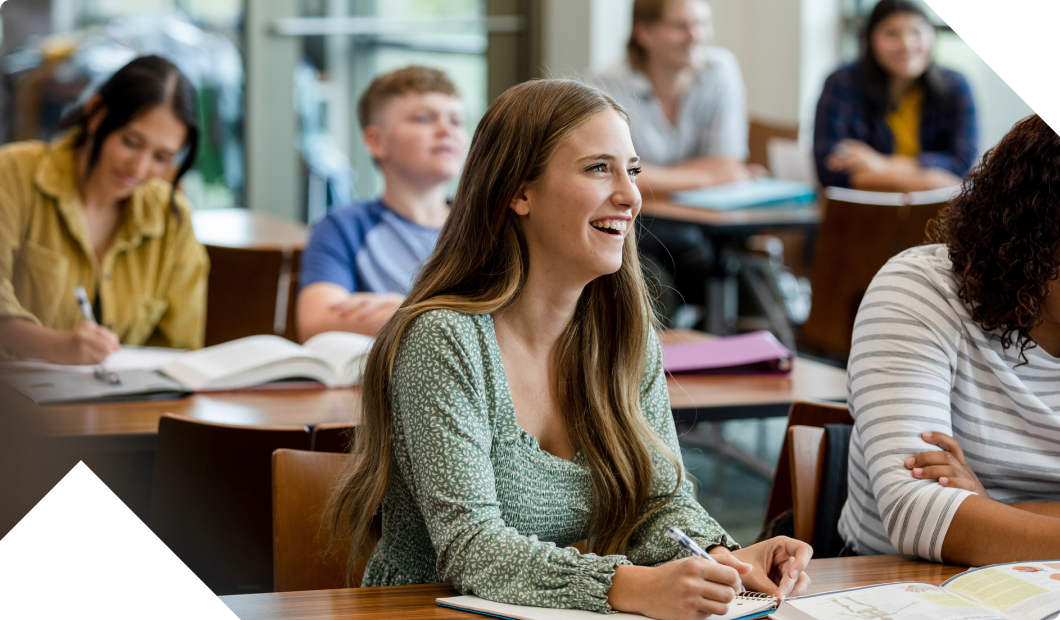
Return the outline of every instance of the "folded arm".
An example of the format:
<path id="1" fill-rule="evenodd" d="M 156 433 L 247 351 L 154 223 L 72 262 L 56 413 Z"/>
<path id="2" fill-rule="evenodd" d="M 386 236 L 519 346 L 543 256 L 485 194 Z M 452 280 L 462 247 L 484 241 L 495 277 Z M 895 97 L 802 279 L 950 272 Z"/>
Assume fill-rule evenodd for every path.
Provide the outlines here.
<path id="1" fill-rule="evenodd" d="M 298 295 L 297 308 L 297 319 L 299 339 L 303 342 L 317 334 L 330 331 L 343 331 L 375 336 L 394 313 L 403 301 L 403 296 L 395 293 L 382 294 L 366 292 L 350 292 L 340 285 L 329 282 L 315 282 L 305 287 Z"/>

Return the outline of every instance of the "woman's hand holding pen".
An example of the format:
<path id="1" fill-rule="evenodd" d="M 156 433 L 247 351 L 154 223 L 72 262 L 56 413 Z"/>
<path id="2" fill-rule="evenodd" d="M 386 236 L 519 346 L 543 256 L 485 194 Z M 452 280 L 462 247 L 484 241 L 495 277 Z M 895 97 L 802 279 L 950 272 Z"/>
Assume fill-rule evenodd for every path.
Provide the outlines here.
<path id="1" fill-rule="evenodd" d="M 806 543 L 786 537 L 779 536 L 730 553 L 725 547 L 715 547 L 709 551 L 720 563 L 725 556 L 731 555 L 753 567 L 751 571 L 743 575 L 743 583 L 747 589 L 760 592 L 783 599 L 804 594 L 810 585 L 810 579 L 805 570 L 812 556 L 812 547 Z"/>
<path id="2" fill-rule="evenodd" d="M 57 363 L 76 365 L 86 365 L 102 363 L 109 355 L 120 348 L 119 338 L 111 331 L 92 322 L 84 321 L 72 330 L 58 332 L 58 337 L 51 360 Z"/>
<path id="3" fill-rule="evenodd" d="M 608 596 L 609 603 L 615 610 L 634 612 L 660 620 L 699 620 L 709 615 L 724 615 L 740 588 L 741 574 L 746 577 L 754 568 L 731 554 L 717 555 L 717 563 L 694 557 L 687 557 L 654 567 L 622 565 L 617 567 Z"/>

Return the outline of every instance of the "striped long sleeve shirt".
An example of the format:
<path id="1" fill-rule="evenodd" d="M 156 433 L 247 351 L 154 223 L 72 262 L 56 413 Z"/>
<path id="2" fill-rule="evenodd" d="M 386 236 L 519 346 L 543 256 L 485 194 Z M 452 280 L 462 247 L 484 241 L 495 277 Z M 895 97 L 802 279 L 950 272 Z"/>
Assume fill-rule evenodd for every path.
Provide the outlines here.
<path id="1" fill-rule="evenodd" d="M 903 553 L 941 562 L 941 549 L 953 516 L 970 492 L 941 486 L 934 480 L 915 480 L 903 462 L 910 455 L 939 448 L 922 441 L 921 432 L 943 432 L 958 439 L 968 463 L 992 498 L 1005 503 L 1029 501 L 1060 501 L 1060 360 L 1036 346 L 1025 351 L 1028 363 L 1020 365 L 1018 347 L 1003 348 L 997 332 L 985 331 L 972 321 L 969 306 L 958 297 L 959 282 L 943 244 L 909 249 L 891 259 L 874 278 L 858 311 L 848 369 L 848 399 L 855 422 L 849 457 L 849 495 L 838 524 L 841 535 L 860 555 Z"/>

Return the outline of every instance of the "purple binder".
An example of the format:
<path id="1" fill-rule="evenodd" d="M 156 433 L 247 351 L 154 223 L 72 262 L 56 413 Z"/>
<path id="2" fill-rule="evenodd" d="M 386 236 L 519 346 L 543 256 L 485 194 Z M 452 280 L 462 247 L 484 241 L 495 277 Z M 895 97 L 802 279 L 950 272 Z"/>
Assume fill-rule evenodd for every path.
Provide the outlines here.
<path id="1" fill-rule="evenodd" d="M 664 372 L 675 374 L 705 374 L 790 373 L 796 356 L 782 344 L 767 330 L 696 342 L 663 346 L 663 358 Z"/>

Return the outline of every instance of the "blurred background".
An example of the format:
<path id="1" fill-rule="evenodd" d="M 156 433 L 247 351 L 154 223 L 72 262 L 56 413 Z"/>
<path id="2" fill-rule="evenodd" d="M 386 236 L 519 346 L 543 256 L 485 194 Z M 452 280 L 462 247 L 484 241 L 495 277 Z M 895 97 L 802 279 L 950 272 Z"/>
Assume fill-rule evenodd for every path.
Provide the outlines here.
<path id="1" fill-rule="evenodd" d="M 148 52 L 165 56 L 177 64 L 197 87 L 202 128 L 200 154 L 194 169 L 181 186 L 195 209 L 245 208 L 291 221 L 312 224 L 334 207 L 381 193 L 381 179 L 362 144 L 355 108 L 360 92 L 379 74 L 413 63 L 443 69 L 454 79 L 466 104 L 469 134 L 491 101 L 508 87 L 530 78 L 586 75 L 622 60 L 630 28 L 630 0 L 0 0 L 0 142 L 49 137 L 63 111 L 131 58 Z M 715 43 L 736 53 L 746 83 L 750 119 L 799 127 L 800 142 L 808 149 L 815 106 L 826 75 L 857 54 L 857 33 L 876 0 L 713 0 Z M 710 451 L 692 448 L 684 454 L 703 503 L 744 544 L 752 542 L 760 526 L 771 479 L 731 459 L 720 463 Z M 978 106 L 984 151 L 1031 109 L 936 16 L 936 60 L 968 77 Z M 683 430 L 692 434 L 717 433 L 763 463 L 775 463 L 784 437 L 785 419 L 727 421 L 718 429 L 705 424 Z"/>

